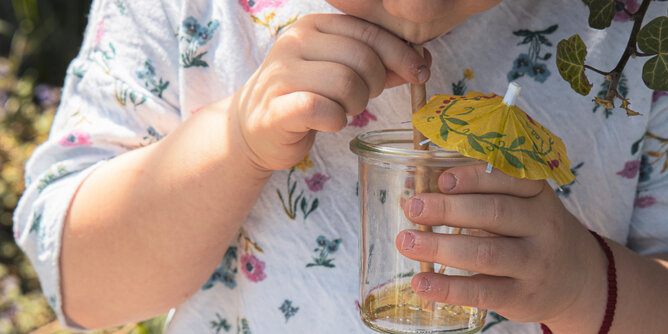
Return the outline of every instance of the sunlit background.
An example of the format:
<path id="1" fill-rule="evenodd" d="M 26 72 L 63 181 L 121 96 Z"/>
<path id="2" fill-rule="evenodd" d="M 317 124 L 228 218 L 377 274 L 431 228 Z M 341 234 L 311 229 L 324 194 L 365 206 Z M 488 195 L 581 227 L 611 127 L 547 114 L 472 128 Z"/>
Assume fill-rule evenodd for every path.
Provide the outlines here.
<path id="1" fill-rule="evenodd" d="M 46 139 L 60 96 L 60 91 L 68 64 L 77 54 L 87 20 L 90 0 L 0 0 L 0 333 L 71 333 L 61 329 L 41 292 L 39 283 L 30 263 L 14 242 L 12 230 L 12 214 L 24 188 L 23 179 L 23 168 L 27 159 L 37 145 Z M 164 316 L 139 324 L 133 324 L 97 333 L 161 333 Z"/>

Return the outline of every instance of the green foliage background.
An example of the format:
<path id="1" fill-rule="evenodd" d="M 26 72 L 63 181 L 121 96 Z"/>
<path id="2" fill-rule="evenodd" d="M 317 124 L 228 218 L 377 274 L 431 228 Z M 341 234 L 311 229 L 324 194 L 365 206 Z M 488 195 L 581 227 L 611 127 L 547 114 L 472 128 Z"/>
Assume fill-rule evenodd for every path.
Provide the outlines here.
<path id="1" fill-rule="evenodd" d="M 37 329 L 39 333 L 68 333 L 57 326 L 54 315 L 41 293 L 39 283 L 30 263 L 14 242 L 12 230 L 12 214 L 23 190 L 23 169 L 26 161 L 36 146 L 47 138 L 53 115 L 58 104 L 67 65 L 78 52 L 91 0 L 2 0 L 0 4 L 0 333 L 29 333 Z M 164 316 L 146 322 L 100 332 L 105 333 L 160 333 L 164 320 Z"/>

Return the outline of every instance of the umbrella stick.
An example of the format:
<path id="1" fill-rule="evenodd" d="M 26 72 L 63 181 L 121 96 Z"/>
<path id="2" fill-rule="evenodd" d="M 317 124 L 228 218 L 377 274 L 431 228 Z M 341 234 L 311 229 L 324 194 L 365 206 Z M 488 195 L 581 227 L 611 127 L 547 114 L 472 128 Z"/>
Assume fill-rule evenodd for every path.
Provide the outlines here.
<path id="1" fill-rule="evenodd" d="M 424 84 L 418 85 L 410 84 L 411 100 L 412 113 L 414 113 L 423 107 L 426 103 L 426 90 Z M 417 166 L 415 185 L 416 185 L 416 193 L 420 193 L 429 192 L 429 181 L 426 167 Z M 422 145 L 419 144 L 427 138 L 414 127 L 413 128 L 413 139 L 414 149 L 419 150 L 429 150 L 429 142 Z M 434 272 L 434 264 L 429 262 L 420 262 L 420 272 Z M 424 57 L 424 49 L 422 46 L 414 45 L 413 47 L 420 55 Z M 432 230 L 431 226 L 418 225 L 418 230 L 431 232 Z"/>

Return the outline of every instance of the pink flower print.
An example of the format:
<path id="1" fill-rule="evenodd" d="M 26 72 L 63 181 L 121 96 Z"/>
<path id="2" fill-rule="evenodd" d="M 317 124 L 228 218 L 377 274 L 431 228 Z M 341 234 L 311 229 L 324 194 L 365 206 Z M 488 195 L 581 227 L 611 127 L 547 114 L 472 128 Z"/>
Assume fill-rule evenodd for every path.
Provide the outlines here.
<path id="1" fill-rule="evenodd" d="M 377 117 L 369 112 L 366 108 L 363 112 L 357 115 L 353 116 L 353 120 L 349 123 L 349 125 L 355 127 L 359 127 L 359 128 L 367 126 L 369 122 L 373 120 L 373 121 L 377 120 Z"/>
<path id="2" fill-rule="evenodd" d="M 99 44 L 104 36 L 106 32 L 106 31 L 104 28 L 104 18 L 100 20 L 97 25 L 96 30 L 95 44 Z"/>
<path id="3" fill-rule="evenodd" d="M 548 161 L 547 163 L 551 170 L 552 170 L 559 167 L 559 160 L 551 160 L 553 161 Z"/>
<path id="4" fill-rule="evenodd" d="M 646 208 L 651 206 L 655 204 L 657 199 L 650 195 L 645 195 L 647 196 L 641 196 L 636 198 L 634 202 L 634 207 L 639 208 Z"/>
<path id="5" fill-rule="evenodd" d="M 255 282 L 260 282 L 266 278 L 266 274 L 264 273 L 265 263 L 257 258 L 256 256 L 249 254 L 243 254 L 240 259 L 242 272 L 250 281 Z"/>
<path id="6" fill-rule="evenodd" d="M 630 179 L 635 178 L 639 171 L 640 167 L 640 161 L 638 160 L 633 160 L 631 161 L 627 161 L 623 170 L 617 172 L 617 174 L 623 177 L 628 178 Z"/>
<path id="7" fill-rule="evenodd" d="M 653 92 L 652 101 L 653 102 L 654 102 L 658 101 L 661 97 L 666 96 L 668 95 L 668 91 L 656 90 Z"/>
<path id="8" fill-rule="evenodd" d="M 320 173 L 316 173 L 310 178 L 305 178 L 305 180 L 309 189 L 313 192 L 317 192 L 323 189 L 324 187 L 325 182 L 330 179 L 330 177 L 326 175 Z"/>
<path id="9" fill-rule="evenodd" d="M 253 14 L 257 13 L 261 11 L 266 8 L 278 8 L 282 6 L 287 0 L 239 0 L 239 4 L 243 7 L 244 11 Z"/>
<path id="10" fill-rule="evenodd" d="M 93 144 L 90 140 L 90 134 L 86 132 L 78 130 L 75 130 L 70 133 L 66 135 L 59 140 L 59 144 L 63 146 L 69 147 L 80 146 L 84 145 L 89 146 Z"/>
<path id="11" fill-rule="evenodd" d="M 618 0 L 616 6 L 616 13 L 614 19 L 615 21 L 628 22 L 630 19 L 629 15 L 620 7 L 624 4 L 627 11 L 633 13 L 637 12 L 640 6 L 639 0 Z"/>

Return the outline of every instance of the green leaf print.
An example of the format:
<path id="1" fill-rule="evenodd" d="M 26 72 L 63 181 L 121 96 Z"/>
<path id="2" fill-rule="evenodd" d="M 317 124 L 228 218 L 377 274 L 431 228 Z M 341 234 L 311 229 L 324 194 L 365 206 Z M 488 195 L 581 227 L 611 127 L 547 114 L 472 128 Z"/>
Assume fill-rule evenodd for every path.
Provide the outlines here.
<path id="1" fill-rule="evenodd" d="M 524 169 L 525 167 L 521 161 L 521 160 L 516 157 L 512 154 L 504 150 L 499 151 L 501 152 L 509 164 L 516 168 L 520 169 Z"/>
<path id="2" fill-rule="evenodd" d="M 444 122 L 442 126 L 441 125 L 440 134 L 441 138 L 445 141 L 447 141 L 449 130 L 449 126 Z"/>
<path id="3" fill-rule="evenodd" d="M 217 318 L 218 319 L 210 321 L 211 327 L 211 328 L 215 330 L 217 334 L 222 330 L 223 330 L 228 333 L 231 328 L 231 325 L 228 323 L 226 319 L 223 319 L 219 313 L 215 313 Z"/>
<path id="4" fill-rule="evenodd" d="M 526 138 L 524 136 L 520 136 L 514 140 L 513 141 L 510 146 L 509 149 L 511 149 L 511 150 L 519 147 L 525 143 L 526 142 Z"/>
<path id="5" fill-rule="evenodd" d="M 485 154 L 485 150 L 472 135 L 467 136 L 467 137 L 469 144 L 474 150 L 479 152 L 483 154 Z"/>

